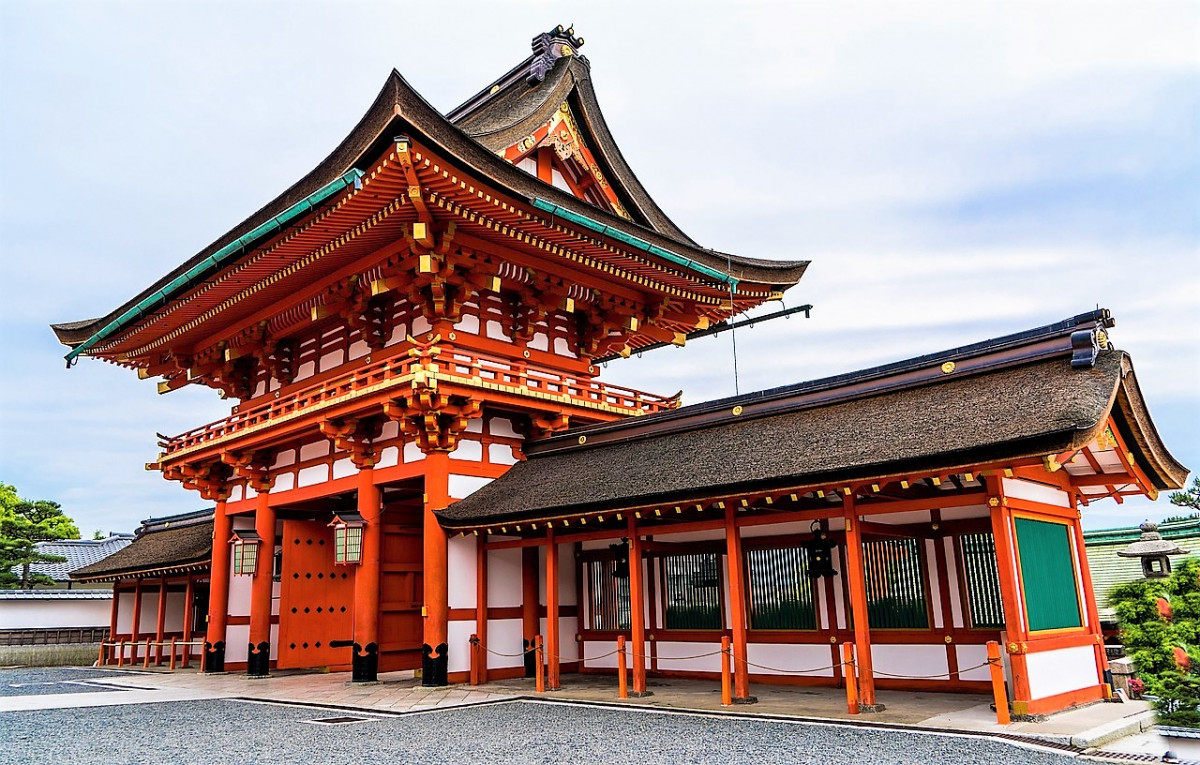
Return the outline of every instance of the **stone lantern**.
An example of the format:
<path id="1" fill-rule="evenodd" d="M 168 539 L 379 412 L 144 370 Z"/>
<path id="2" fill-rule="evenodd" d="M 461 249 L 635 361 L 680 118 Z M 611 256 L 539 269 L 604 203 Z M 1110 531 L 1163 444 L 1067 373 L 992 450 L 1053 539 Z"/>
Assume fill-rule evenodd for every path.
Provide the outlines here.
<path id="1" fill-rule="evenodd" d="M 1184 554 L 1188 551 L 1181 549 L 1172 542 L 1163 539 L 1158 532 L 1158 525 L 1147 520 L 1140 525 L 1141 535 L 1139 541 L 1133 543 L 1117 554 L 1122 557 L 1141 559 L 1144 578 L 1164 578 L 1170 576 L 1171 570 L 1169 555 Z"/>

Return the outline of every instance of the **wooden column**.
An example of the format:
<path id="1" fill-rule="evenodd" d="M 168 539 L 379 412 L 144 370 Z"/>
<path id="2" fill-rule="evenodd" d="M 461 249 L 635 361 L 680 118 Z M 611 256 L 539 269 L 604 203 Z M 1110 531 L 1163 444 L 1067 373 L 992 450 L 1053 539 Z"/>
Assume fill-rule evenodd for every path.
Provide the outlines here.
<path id="1" fill-rule="evenodd" d="M 250 627 L 247 674 L 254 677 L 264 677 L 269 674 L 273 583 L 273 570 L 276 534 L 275 533 L 276 519 L 275 510 L 269 506 L 269 492 L 263 491 L 256 496 L 255 530 L 261 539 L 251 591 Z"/>
<path id="2" fill-rule="evenodd" d="M 747 638 L 747 613 L 745 600 L 744 571 L 742 548 L 739 530 L 736 525 L 736 509 L 731 502 L 725 513 L 725 526 L 727 553 L 734 678 L 733 703 L 752 703 L 756 700 L 750 695 Z"/>
<path id="3" fill-rule="evenodd" d="M 357 512 L 364 520 L 362 535 L 361 560 L 354 573 L 354 652 L 352 660 L 352 682 L 376 682 L 378 674 L 381 562 L 383 511 L 381 491 L 374 483 L 374 472 L 372 466 L 359 469 L 357 480 Z"/>
<path id="4" fill-rule="evenodd" d="M 540 632 L 540 564 L 538 547 L 530 546 L 522 549 L 522 607 L 523 641 L 525 677 L 530 678 L 534 677 L 536 672 L 536 658 L 533 652 L 535 638 Z"/>
<path id="5" fill-rule="evenodd" d="M 224 672 L 229 589 L 231 570 L 231 546 L 229 541 L 232 536 L 232 520 L 226 512 L 226 500 L 217 500 L 214 509 L 214 526 L 209 583 L 209 599 L 205 639 L 204 672 Z"/>
<path id="6" fill-rule="evenodd" d="M 628 522 L 629 532 L 629 583 L 631 607 L 631 632 L 632 640 L 629 649 L 632 653 L 633 679 L 633 696 L 648 696 L 646 689 L 645 609 L 644 600 L 642 560 L 642 544 L 634 515 L 630 514 Z"/>
<path id="7" fill-rule="evenodd" d="M 853 494 L 843 498 L 846 547 L 846 573 L 853 619 L 859 679 L 858 683 L 860 708 L 864 711 L 877 711 L 872 660 L 870 631 L 866 595 L 862 542 Z"/>
<path id="8" fill-rule="evenodd" d="M 131 629 L 131 650 L 130 663 L 135 662 L 138 656 L 138 641 L 140 637 L 141 595 L 141 579 L 135 580 L 134 595 L 134 600 Z"/>
<path id="9" fill-rule="evenodd" d="M 449 454 L 443 450 L 426 453 L 425 464 L 425 499 L 423 521 L 424 545 L 424 639 L 422 671 L 422 684 L 426 686 L 444 686 L 448 682 L 447 644 L 449 609 L 448 604 L 448 544 L 447 537 L 433 511 L 447 506 L 450 502 L 448 485 L 449 475 Z"/>
<path id="10" fill-rule="evenodd" d="M 163 646 L 161 645 L 164 641 L 165 635 L 165 623 L 167 591 L 167 580 L 164 575 L 160 580 L 156 619 L 156 633 L 155 642 L 160 644 L 156 646 L 156 658 L 155 662 L 156 666 L 161 666 L 162 660 Z"/>
<path id="11" fill-rule="evenodd" d="M 118 627 L 118 613 L 120 597 L 120 592 L 118 586 L 119 582 L 114 582 L 112 592 L 112 604 L 110 618 L 110 629 L 108 639 L 110 643 L 117 641 Z M 108 663 L 112 663 L 112 646 L 107 654 Z"/>
<path id="12" fill-rule="evenodd" d="M 186 668 L 190 665 L 191 646 L 187 644 L 192 641 L 194 630 L 194 575 L 189 574 L 186 580 L 182 621 L 182 632 L 184 644 L 182 648 L 182 666 Z"/>
<path id="13" fill-rule="evenodd" d="M 477 585 L 476 608 L 476 632 L 479 642 L 479 665 L 476 678 L 477 682 L 485 684 L 488 680 L 488 655 L 486 650 L 488 643 L 488 553 L 486 547 L 487 535 L 485 531 L 477 536 Z"/>
<path id="14" fill-rule="evenodd" d="M 931 522 L 940 532 L 933 537 L 934 549 L 934 563 L 939 583 L 939 592 L 935 594 L 939 599 L 943 629 L 948 638 L 953 636 L 956 628 L 954 624 L 951 601 L 951 589 L 949 579 L 951 575 L 947 557 L 945 541 L 947 537 L 940 534 L 941 526 L 941 511 L 935 508 L 931 513 Z M 952 683 L 960 682 L 957 651 L 954 642 L 948 642 L 946 646 L 947 656 L 948 680 Z M 957 568 L 953 575 L 957 577 Z"/>
<path id="15" fill-rule="evenodd" d="M 546 546 L 546 581 L 545 586 L 546 620 L 547 681 L 549 690 L 557 690 L 561 689 L 560 676 L 559 573 L 559 559 L 557 538 L 552 528 L 548 528 Z"/>
<path id="16" fill-rule="evenodd" d="M 1026 714 L 1031 695 L 1025 654 L 1018 649 L 1028 636 L 1021 609 L 1019 580 L 1015 562 L 1015 548 L 1011 514 L 1005 499 L 1002 480 L 998 475 L 992 475 L 985 478 L 997 561 L 997 571 L 1005 620 L 1002 649 L 1008 651 L 1011 674 L 1013 709 L 1017 714 Z"/>

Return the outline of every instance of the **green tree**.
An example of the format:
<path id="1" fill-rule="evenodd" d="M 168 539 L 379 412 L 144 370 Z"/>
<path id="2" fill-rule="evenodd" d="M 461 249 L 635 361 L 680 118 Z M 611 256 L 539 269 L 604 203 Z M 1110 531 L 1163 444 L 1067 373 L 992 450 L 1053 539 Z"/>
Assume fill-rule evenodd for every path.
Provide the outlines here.
<path id="1" fill-rule="evenodd" d="M 51 578 L 31 571 L 31 564 L 65 562 L 65 558 L 38 552 L 36 542 L 79 538 L 79 530 L 71 519 L 65 515 L 57 502 L 42 500 L 31 501 L 20 498 L 15 486 L 0 482 L 0 589 L 30 589 L 37 584 L 54 584 Z"/>
<path id="2" fill-rule="evenodd" d="M 1190 508 L 1195 512 L 1188 516 L 1184 516 L 1184 518 L 1193 518 L 1200 515 L 1200 475 L 1194 477 L 1192 482 L 1185 491 L 1174 491 L 1169 495 L 1169 499 L 1172 504 L 1177 506 Z"/>

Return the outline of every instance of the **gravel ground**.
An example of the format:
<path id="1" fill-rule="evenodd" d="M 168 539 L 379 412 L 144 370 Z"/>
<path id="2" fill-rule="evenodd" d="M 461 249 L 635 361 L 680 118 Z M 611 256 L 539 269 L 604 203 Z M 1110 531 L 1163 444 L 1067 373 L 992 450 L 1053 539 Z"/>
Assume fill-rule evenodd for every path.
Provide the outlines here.
<path id="1" fill-rule="evenodd" d="M 0 670 L 0 696 L 21 696 L 72 693 L 90 693 L 104 691 L 121 690 L 115 687 L 79 684 L 79 681 L 109 678 L 114 674 L 112 671 L 75 668 L 15 668 Z"/>
<path id="2" fill-rule="evenodd" d="M 316 725 L 308 720 L 356 713 L 221 700 L 0 713 L 0 763 L 55 763 L 59 765 L 182 763 L 197 764 L 295 763 L 306 765 L 389 762 L 422 763 L 677 763 L 820 763 L 954 765 L 969 763 L 1020 763 L 1024 765 L 1064 765 L 1076 761 L 1062 755 L 1026 750 L 1002 742 L 897 732 L 676 715 L 523 702 L 455 709 L 334 726 Z M 71 736 L 73 730 L 87 730 L 87 736 Z"/>

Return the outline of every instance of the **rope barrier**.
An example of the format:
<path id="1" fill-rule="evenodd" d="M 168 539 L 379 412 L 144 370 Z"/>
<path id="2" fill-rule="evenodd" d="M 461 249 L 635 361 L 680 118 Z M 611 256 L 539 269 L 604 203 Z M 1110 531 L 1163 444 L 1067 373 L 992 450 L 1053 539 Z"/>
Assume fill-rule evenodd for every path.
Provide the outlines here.
<path id="1" fill-rule="evenodd" d="M 949 672 L 941 673 L 930 675 L 909 675 L 888 673 L 877 670 L 873 670 L 873 674 L 886 677 L 898 679 L 936 679 L 945 678 L 949 679 L 954 674 L 960 674 L 991 665 L 992 661 L 989 660 L 977 665 L 965 668 L 960 668 L 953 673 Z"/>

